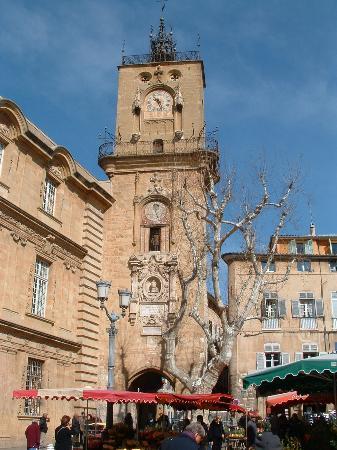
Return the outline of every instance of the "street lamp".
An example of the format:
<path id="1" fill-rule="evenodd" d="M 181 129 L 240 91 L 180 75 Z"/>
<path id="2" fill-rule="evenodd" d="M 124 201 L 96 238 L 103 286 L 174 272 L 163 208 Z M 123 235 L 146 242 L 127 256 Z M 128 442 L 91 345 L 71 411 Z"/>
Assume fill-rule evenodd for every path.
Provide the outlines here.
<path id="1" fill-rule="evenodd" d="M 97 291 L 97 298 L 100 304 L 100 309 L 104 310 L 111 326 L 107 330 L 109 337 L 108 369 L 108 377 L 107 390 L 114 390 L 114 380 L 115 358 L 115 338 L 117 334 L 117 321 L 119 320 L 119 316 L 113 312 L 109 313 L 105 303 L 108 300 L 109 290 L 111 286 L 111 282 L 102 280 L 96 281 Z M 125 317 L 127 309 L 129 305 L 131 294 L 131 292 L 126 289 L 118 290 L 119 298 L 119 305 L 122 311 L 121 316 Z M 113 421 L 113 416 L 112 403 L 108 402 L 107 411 L 106 424 L 107 428 L 111 428 Z"/>

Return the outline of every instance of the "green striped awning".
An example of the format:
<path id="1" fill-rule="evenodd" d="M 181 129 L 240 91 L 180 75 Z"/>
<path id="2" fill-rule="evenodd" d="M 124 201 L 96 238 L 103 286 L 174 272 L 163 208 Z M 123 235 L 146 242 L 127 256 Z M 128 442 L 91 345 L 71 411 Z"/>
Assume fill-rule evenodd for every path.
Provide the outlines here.
<path id="1" fill-rule="evenodd" d="M 300 393 L 323 392 L 331 392 L 333 389 L 333 374 L 337 372 L 337 354 L 327 354 L 320 356 L 301 360 L 291 363 L 270 368 L 252 373 L 243 378 L 243 386 L 245 389 L 252 385 L 256 386 L 261 394 L 268 394 L 280 390 L 285 391 L 296 390 Z"/>

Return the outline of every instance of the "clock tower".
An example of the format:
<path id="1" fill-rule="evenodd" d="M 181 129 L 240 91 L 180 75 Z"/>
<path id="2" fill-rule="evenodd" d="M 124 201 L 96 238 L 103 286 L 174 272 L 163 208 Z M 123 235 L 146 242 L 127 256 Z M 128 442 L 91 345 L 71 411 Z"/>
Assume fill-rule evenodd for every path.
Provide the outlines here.
<path id="1" fill-rule="evenodd" d="M 111 306 L 116 309 L 117 289 L 128 288 L 132 290 L 132 299 L 126 320 L 120 320 L 117 341 L 116 370 L 116 389 L 144 389 L 139 380 L 147 374 L 160 374 L 178 391 L 183 389 L 165 367 L 163 355 L 164 349 L 162 335 L 177 319 L 181 298 L 178 276 L 178 269 L 189 264 L 190 251 L 184 235 L 175 200 L 176 193 L 185 178 L 195 180 L 196 187 L 202 175 L 202 169 L 206 164 L 216 176 L 218 161 L 217 142 L 206 135 L 204 120 L 204 96 L 205 80 L 203 63 L 196 51 L 178 53 L 172 32 L 166 32 L 164 19 L 160 18 L 159 32 L 150 34 L 150 53 L 145 55 L 123 56 L 122 64 L 118 67 L 119 77 L 115 135 L 100 146 L 99 163 L 108 176 L 115 202 L 105 223 L 104 262 L 103 272 L 112 282 Z M 182 326 L 181 345 L 176 354 L 177 364 L 187 370 L 200 370 L 207 357 L 202 333 L 187 313 L 186 324 Z M 207 321 L 207 294 L 205 285 L 201 311 Z"/>

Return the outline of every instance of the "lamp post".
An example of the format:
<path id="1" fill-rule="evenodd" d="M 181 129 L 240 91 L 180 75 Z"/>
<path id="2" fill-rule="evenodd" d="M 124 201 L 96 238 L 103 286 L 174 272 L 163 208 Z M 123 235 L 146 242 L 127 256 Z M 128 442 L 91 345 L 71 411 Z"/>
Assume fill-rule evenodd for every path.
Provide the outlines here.
<path id="1" fill-rule="evenodd" d="M 105 303 L 108 299 L 109 291 L 112 282 L 100 280 L 96 282 L 97 290 L 97 298 L 100 304 L 100 309 L 104 310 L 110 323 L 110 327 L 107 330 L 109 337 L 108 367 L 108 377 L 107 390 L 114 390 L 115 349 L 115 340 L 117 333 L 117 322 L 120 317 L 114 312 L 109 313 Z M 128 308 L 130 300 L 131 292 L 126 289 L 118 290 L 119 298 L 119 306 L 122 311 L 120 316 L 125 317 L 127 308 Z M 111 428 L 113 421 L 113 404 L 108 402 L 107 406 L 106 427 Z"/>

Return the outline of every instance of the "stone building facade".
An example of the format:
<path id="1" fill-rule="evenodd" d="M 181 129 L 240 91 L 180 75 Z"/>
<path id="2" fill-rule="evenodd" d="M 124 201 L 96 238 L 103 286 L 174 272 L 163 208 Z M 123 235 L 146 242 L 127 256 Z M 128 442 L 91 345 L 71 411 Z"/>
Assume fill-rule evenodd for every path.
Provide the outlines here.
<path id="1" fill-rule="evenodd" d="M 179 393 L 186 390 L 165 367 L 162 334 L 175 319 L 180 308 L 181 293 L 178 281 L 178 268 L 188 271 L 191 265 L 190 249 L 181 225 L 175 198 L 186 178 L 195 185 L 194 195 L 199 196 L 198 186 L 203 182 L 202 175 L 205 165 L 216 172 L 218 157 L 216 141 L 208 141 L 205 133 L 203 92 L 205 85 L 203 64 L 196 52 L 180 54 L 175 51 L 172 33 L 167 33 L 162 19 L 158 34 L 151 38 L 151 54 L 134 59 L 125 57 L 119 69 L 118 98 L 115 139 L 107 140 L 100 148 L 99 163 L 107 175 L 107 180 L 99 181 L 78 163 L 67 149 L 56 144 L 28 119 L 14 102 L 0 97 L 0 371 L 3 381 L 0 400 L 2 420 L 0 427 L 0 448 L 23 445 L 24 431 L 31 419 L 47 411 L 50 417 L 50 430 L 54 429 L 64 413 L 72 414 L 77 404 L 51 401 L 11 400 L 14 389 L 98 386 L 106 387 L 108 342 L 106 317 L 99 308 L 95 282 L 102 278 L 113 282 L 107 308 L 118 312 L 117 292 L 121 287 L 132 290 L 132 300 L 126 317 L 118 322 L 115 380 L 117 389 L 157 390 L 168 384 Z M 204 335 L 187 312 L 180 334 L 176 355 L 178 366 L 192 374 L 198 372 L 207 359 Z M 209 302 L 205 284 L 200 309 L 201 317 L 215 325 L 214 332 L 218 333 L 216 310 Z"/>
<path id="2" fill-rule="evenodd" d="M 0 370 L 2 382 L 1 403 L 0 447 L 11 447 L 23 442 L 25 429 L 33 416 L 39 415 L 48 406 L 43 402 L 24 401 L 18 402 L 11 399 L 13 390 L 37 387 L 54 387 L 96 384 L 100 373 L 99 340 L 100 313 L 97 305 L 95 281 L 101 276 L 103 252 L 103 218 L 113 203 L 113 199 L 106 187 L 75 162 L 67 149 L 58 146 L 24 116 L 17 105 L 3 97 L 0 101 L 0 332 Z M 63 413 L 73 411 L 73 405 L 49 402 L 48 409 L 52 425 L 56 424 Z"/>
<path id="3" fill-rule="evenodd" d="M 309 235 L 280 237 L 274 262 L 270 265 L 266 276 L 271 280 L 280 279 L 291 263 L 290 274 L 283 283 L 271 285 L 261 294 L 261 308 L 257 313 L 257 319 L 247 321 L 237 338 L 230 366 L 230 378 L 231 392 L 249 406 L 255 408 L 255 393 L 253 389 L 248 392 L 242 390 L 242 377 L 253 371 L 291 362 L 329 352 L 336 352 L 337 345 L 337 235 L 323 236 L 316 235 L 314 226 L 312 224 Z M 229 310 L 234 307 L 232 299 L 248 276 L 248 266 L 240 254 L 228 254 L 223 257 L 228 266 L 229 294 Z M 265 255 L 259 255 L 260 265 L 265 268 L 266 260 Z M 265 413 L 264 402 L 262 398 L 259 404 L 261 413 Z"/>

